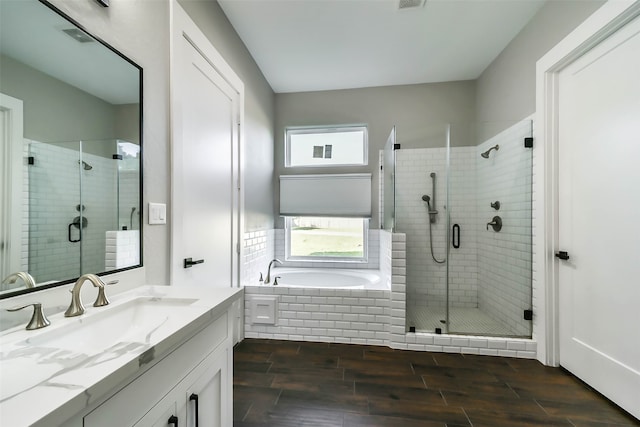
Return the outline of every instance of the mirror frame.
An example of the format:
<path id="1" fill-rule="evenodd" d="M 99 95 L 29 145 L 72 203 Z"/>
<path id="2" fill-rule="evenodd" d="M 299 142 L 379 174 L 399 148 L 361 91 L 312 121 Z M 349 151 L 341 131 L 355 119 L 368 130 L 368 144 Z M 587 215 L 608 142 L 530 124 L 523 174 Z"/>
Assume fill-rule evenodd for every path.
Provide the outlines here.
<path id="1" fill-rule="evenodd" d="M 47 0 L 38 0 L 41 4 L 62 17 L 90 36 L 95 40 L 108 49 L 130 64 L 138 70 L 139 80 L 139 144 L 140 148 L 139 183 L 139 195 L 140 211 L 141 217 L 139 222 L 140 256 L 140 263 L 129 267 L 100 272 L 96 272 L 97 276 L 102 276 L 140 268 L 144 266 L 143 233 L 144 214 L 143 187 L 143 163 L 144 153 L 143 126 L 143 68 L 130 59 L 106 42 L 89 31 L 82 25 L 52 4 Z M 10 291 L 0 294 L 0 300 L 49 289 L 71 283 L 76 281 L 78 277 L 68 279 L 44 285 L 37 285 L 33 288 L 18 289 L 14 291 Z"/>

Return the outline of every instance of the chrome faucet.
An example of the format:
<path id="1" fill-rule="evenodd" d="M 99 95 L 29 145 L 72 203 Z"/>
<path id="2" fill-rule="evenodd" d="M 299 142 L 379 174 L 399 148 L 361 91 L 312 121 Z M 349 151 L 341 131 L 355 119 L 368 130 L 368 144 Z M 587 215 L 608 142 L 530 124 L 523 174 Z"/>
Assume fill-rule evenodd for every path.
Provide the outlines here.
<path id="1" fill-rule="evenodd" d="M 81 315 L 86 311 L 81 301 L 80 292 L 81 288 L 85 281 L 90 281 L 93 285 L 93 286 L 98 288 L 98 295 L 93 305 L 94 307 L 107 306 L 109 303 L 104 291 L 105 283 L 99 277 L 94 274 L 84 274 L 76 281 L 73 288 L 70 292 L 72 293 L 72 300 L 70 305 L 63 316 L 68 317 L 72 317 Z"/>
<path id="2" fill-rule="evenodd" d="M 271 260 L 268 266 L 268 268 L 265 280 L 264 279 L 264 284 L 269 284 L 271 279 L 270 273 L 271 275 L 271 269 L 274 262 L 276 262 L 281 265 L 282 265 L 282 261 L 281 261 L 278 259 L 275 259 Z"/>
<path id="3" fill-rule="evenodd" d="M 22 280 L 27 288 L 34 288 L 36 285 L 34 278 L 28 273 L 24 272 L 19 272 L 11 274 L 2 280 L 2 285 L 8 284 L 12 284 L 16 283 L 18 279 Z"/>

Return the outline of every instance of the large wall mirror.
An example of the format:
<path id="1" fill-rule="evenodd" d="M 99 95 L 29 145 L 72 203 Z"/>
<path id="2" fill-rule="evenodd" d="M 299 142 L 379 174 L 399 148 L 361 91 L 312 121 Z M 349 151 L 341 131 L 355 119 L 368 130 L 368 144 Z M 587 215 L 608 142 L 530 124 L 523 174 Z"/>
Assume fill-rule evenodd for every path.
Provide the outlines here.
<path id="1" fill-rule="evenodd" d="M 44 0 L 1 0 L 0 5 L 0 252 L 0 299 L 70 282 L 85 273 L 103 273 L 141 266 L 141 165 L 142 69 L 105 43 L 95 38 Z M 34 288 L 25 284 L 24 275 L 16 276 L 15 272 L 28 272 L 36 283 Z"/>

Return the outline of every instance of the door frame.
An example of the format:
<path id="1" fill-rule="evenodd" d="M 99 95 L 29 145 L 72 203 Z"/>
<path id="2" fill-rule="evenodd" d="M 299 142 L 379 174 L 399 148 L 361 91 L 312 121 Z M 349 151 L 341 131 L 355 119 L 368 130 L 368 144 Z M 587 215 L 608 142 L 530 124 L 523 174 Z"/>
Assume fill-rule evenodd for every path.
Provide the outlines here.
<path id="1" fill-rule="evenodd" d="M 0 147 L 4 154 L 0 159 L 4 164 L 0 168 L 2 175 L 0 196 L 4 200 L 0 200 L 2 206 L 10 206 L 10 215 L 5 215 L 0 224 L 0 238 L 9 241 L 9 252 L 3 252 L 9 256 L 3 255 L 0 259 L 7 274 L 22 270 L 22 252 L 21 248 L 23 227 L 22 226 L 23 190 L 23 178 L 24 158 L 23 154 L 24 146 L 23 123 L 23 101 L 0 92 L 0 110 L 5 114 L 0 120 L 4 120 L 5 135 L 2 137 L 7 139 L 8 144 Z M 13 245 L 18 245 L 18 251 L 13 250 Z M 5 278 L 0 276 L 0 280 Z"/>
<path id="2" fill-rule="evenodd" d="M 182 180 L 181 173 L 176 173 L 176 168 L 181 166 L 182 159 L 181 142 L 182 128 L 182 97 L 178 89 L 177 76 L 180 76 L 178 59 L 183 56 L 179 51 L 182 39 L 186 39 L 211 65 L 238 95 L 236 115 L 236 142 L 233 148 L 233 166 L 237 171 L 237 179 L 234 183 L 233 216 L 233 229 L 232 246 L 236 249 L 232 253 L 232 265 L 233 279 L 230 287 L 239 287 L 241 282 L 240 278 L 242 254 L 243 249 L 241 243 L 244 232 L 244 155 L 244 112 L 245 90 L 243 82 L 176 0 L 171 0 L 169 6 L 170 22 L 170 98 L 171 136 L 171 187 L 170 226 L 171 230 L 170 243 L 170 284 L 173 284 L 176 270 L 183 267 L 176 262 L 174 249 L 176 240 L 181 238 L 182 198 L 177 189 L 181 188 Z"/>
<path id="3" fill-rule="evenodd" d="M 558 225 L 558 190 L 559 102 L 559 77 L 562 70 L 628 23 L 640 15 L 640 0 L 610 0 L 593 14 L 537 62 L 536 73 L 536 147 L 534 151 L 534 168 L 536 179 L 534 191 L 537 195 L 535 208 L 536 212 L 534 227 L 535 231 L 534 286 L 535 339 L 537 340 L 538 360 L 548 366 L 559 366 L 560 361 L 559 354 L 560 343 L 559 336 L 559 294 L 558 261 L 554 254 L 559 250 Z"/>

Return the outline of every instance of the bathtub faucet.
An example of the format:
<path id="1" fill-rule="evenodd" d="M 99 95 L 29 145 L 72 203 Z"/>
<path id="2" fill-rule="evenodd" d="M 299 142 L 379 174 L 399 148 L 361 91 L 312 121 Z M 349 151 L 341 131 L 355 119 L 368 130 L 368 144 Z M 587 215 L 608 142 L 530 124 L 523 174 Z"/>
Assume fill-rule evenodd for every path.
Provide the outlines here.
<path id="1" fill-rule="evenodd" d="M 271 279 L 270 273 L 271 275 L 271 269 L 274 262 L 276 262 L 281 265 L 282 265 L 282 261 L 281 261 L 278 259 L 275 259 L 271 260 L 268 266 L 268 268 L 265 280 L 264 279 L 264 284 L 269 284 Z"/>

